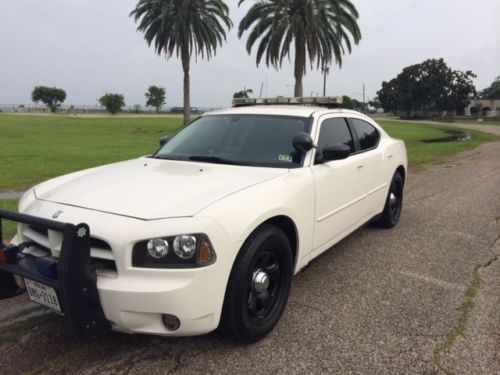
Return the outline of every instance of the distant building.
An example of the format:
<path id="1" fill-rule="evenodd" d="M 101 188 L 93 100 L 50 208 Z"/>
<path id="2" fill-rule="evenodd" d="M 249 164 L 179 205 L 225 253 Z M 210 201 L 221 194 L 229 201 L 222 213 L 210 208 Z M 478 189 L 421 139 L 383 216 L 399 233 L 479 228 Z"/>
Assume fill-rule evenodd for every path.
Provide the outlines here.
<path id="1" fill-rule="evenodd" d="M 478 116 L 491 117 L 500 116 L 500 99 L 483 99 L 479 100 L 472 100 L 469 105 L 465 109 L 465 116 Z"/>

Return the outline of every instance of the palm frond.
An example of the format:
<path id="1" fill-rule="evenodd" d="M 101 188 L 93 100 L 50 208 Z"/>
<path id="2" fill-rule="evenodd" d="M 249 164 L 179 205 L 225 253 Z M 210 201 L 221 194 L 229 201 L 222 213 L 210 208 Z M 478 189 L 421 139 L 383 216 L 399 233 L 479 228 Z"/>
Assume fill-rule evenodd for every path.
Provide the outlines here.
<path id="1" fill-rule="evenodd" d="M 258 66 L 264 56 L 267 65 L 277 68 L 282 66 L 284 58 L 290 55 L 291 47 L 306 51 L 307 56 L 301 64 L 304 72 L 306 68 L 306 61 L 309 60 L 311 67 L 315 64 L 317 66 L 334 61 L 338 64 L 342 65 L 342 56 L 346 53 L 351 52 L 353 43 L 358 44 L 361 39 L 361 33 L 358 23 L 359 13 L 350 0 L 258 0 L 250 8 L 239 24 L 238 35 L 241 38 L 245 32 L 249 31 L 246 46 L 247 52 L 251 53 L 253 47 L 257 44 L 256 62 Z M 240 0 L 238 6 L 245 1 Z"/>
<path id="2" fill-rule="evenodd" d="M 184 51 L 188 51 L 189 55 L 195 54 L 209 59 L 216 53 L 217 47 L 221 46 L 226 39 L 226 29 L 229 30 L 233 25 L 229 15 L 229 7 L 221 0 L 139 0 L 135 8 L 130 14 L 138 25 L 137 29 L 144 33 L 144 37 L 149 46 L 153 46 L 156 53 L 170 57 L 174 54 L 178 56 Z"/>

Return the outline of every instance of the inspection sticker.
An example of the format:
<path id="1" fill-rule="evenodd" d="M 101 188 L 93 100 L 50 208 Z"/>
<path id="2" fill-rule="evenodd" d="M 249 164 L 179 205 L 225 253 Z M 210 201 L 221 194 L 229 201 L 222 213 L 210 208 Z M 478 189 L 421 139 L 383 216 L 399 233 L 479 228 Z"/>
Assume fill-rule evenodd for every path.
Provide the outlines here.
<path id="1" fill-rule="evenodd" d="M 293 162 L 293 160 L 292 156 L 288 155 L 281 154 L 280 153 L 279 158 L 280 161 Z"/>

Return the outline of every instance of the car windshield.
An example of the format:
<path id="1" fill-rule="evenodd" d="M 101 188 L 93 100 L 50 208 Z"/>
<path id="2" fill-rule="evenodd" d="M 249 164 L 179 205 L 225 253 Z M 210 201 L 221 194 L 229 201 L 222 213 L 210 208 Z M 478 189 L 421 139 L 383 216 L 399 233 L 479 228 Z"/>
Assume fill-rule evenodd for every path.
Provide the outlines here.
<path id="1" fill-rule="evenodd" d="M 200 161 L 204 162 L 282 168 L 296 168 L 302 165 L 303 154 L 293 147 L 293 137 L 300 132 L 308 131 L 309 118 L 303 117 L 277 116 L 265 115 L 209 115 L 200 118 L 181 131 L 157 152 L 153 157 L 166 159 Z"/>

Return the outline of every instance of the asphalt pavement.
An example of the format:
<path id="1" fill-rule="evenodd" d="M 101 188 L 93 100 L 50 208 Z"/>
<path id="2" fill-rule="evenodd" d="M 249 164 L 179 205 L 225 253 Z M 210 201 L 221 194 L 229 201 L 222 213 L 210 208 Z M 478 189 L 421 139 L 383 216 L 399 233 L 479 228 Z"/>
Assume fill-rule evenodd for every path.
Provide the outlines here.
<path id="1" fill-rule="evenodd" d="M 289 303 L 278 326 L 266 339 L 251 345 L 236 344 L 216 332 L 200 337 L 174 339 L 113 333 L 87 341 L 76 340 L 69 336 L 61 319 L 25 301 L 25 295 L 9 301 L 0 301 L 0 338 L 0 366 L 2 374 L 32 373 L 133 374 L 177 373 L 182 374 L 205 373 L 230 374 L 324 374 L 328 373 L 381 374 L 500 374 L 500 153 L 500 143 L 490 143 L 427 168 L 418 174 L 410 174 L 406 185 L 404 209 L 399 225 L 390 231 L 367 225 L 315 260 L 294 278 Z M 31 315 L 29 319 L 23 318 L 23 310 Z"/>

